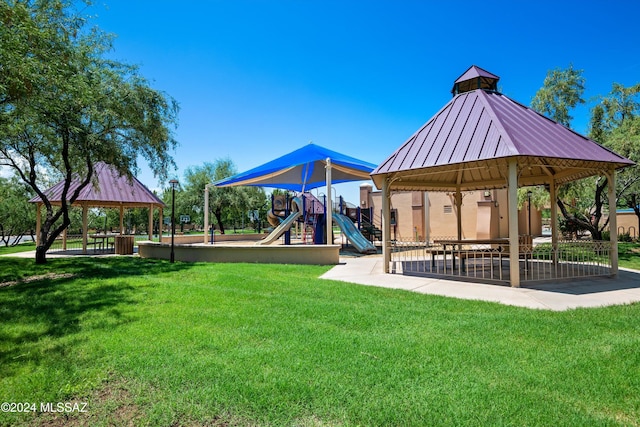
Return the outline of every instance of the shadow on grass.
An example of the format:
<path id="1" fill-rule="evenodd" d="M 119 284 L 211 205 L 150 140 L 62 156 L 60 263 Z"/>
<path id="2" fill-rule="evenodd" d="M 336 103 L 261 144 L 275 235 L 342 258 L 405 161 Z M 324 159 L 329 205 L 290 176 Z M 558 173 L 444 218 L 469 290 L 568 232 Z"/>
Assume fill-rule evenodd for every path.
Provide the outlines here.
<path id="1" fill-rule="evenodd" d="M 141 297 L 137 295 L 147 290 L 131 279 L 137 276 L 159 274 L 179 271 L 190 268 L 191 264 L 176 263 L 127 257 L 112 257 L 107 259 L 91 258 L 70 258 L 51 260 L 45 265 L 37 265 L 31 260 L 16 258 L 0 259 L 0 293 L 0 376 L 9 376 L 25 362 L 41 364 L 44 358 L 65 357 L 78 343 L 88 340 L 93 330 L 112 329 L 135 320 L 135 310 L 130 309 Z"/>

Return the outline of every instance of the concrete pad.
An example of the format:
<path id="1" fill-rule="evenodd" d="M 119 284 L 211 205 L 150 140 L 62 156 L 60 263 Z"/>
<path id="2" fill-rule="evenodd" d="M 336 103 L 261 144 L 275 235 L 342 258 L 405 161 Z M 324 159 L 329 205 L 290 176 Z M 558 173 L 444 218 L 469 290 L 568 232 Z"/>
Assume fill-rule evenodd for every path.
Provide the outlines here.
<path id="1" fill-rule="evenodd" d="M 376 286 L 442 296 L 465 299 L 486 301 L 521 307 L 559 311 L 582 307 L 599 307 L 611 305 L 629 304 L 640 301 L 640 271 L 621 269 L 617 278 L 600 277 L 525 284 L 520 288 L 514 288 L 502 285 L 486 284 L 445 279 L 389 274 L 383 274 L 382 256 L 341 257 L 339 264 L 320 277 L 321 278 L 371 286 Z"/>

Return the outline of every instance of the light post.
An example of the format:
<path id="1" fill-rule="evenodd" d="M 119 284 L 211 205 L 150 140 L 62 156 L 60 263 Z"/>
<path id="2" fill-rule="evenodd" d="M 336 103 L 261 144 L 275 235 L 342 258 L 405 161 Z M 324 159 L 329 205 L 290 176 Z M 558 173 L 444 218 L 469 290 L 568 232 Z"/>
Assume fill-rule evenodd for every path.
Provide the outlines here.
<path id="1" fill-rule="evenodd" d="M 175 189 L 179 180 L 173 179 L 169 181 L 172 189 L 172 202 L 171 225 L 171 240 L 170 263 L 174 263 L 175 259 L 174 248 L 175 223 Z"/>
<path id="2" fill-rule="evenodd" d="M 531 201 L 532 191 L 528 191 L 527 193 L 528 201 L 528 234 L 531 235 L 532 235 L 531 226 Z"/>

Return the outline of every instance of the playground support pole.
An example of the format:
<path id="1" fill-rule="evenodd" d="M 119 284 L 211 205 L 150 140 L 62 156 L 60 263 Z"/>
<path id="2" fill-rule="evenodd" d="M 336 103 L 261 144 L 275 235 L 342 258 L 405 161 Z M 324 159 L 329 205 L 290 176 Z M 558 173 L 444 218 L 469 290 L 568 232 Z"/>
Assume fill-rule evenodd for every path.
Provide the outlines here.
<path id="1" fill-rule="evenodd" d="M 382 190 L 382 234 L 383 268 L 383 273 L 389 273 L 391 257 L 390 226 L 390 199 L 389 178 L 385 177 L 383 181 Z"/>
<path id="2" fill-rule="evenodd" d="M 291 245 L 291 232 L 289 227 L 284 233 L 284 244 L 287 245 Z M 291 211 L 289 208 L 289 203 L 290 201 L 288 192 L 285 198 L 285 218 L 286 218 L 290 215 Z"/>
<path id="3" fill-rule="evenodd" d="M 202 243 L 206 244 L 207 242 L 207 231 L 209 227 L 209 188 L 210 184 L 206 184 L 205 186 L 204 203 L 204 242 Z M 211 242 L 213 243 L 213 238 Z"/>
<path id="4" fill-rule="evenodd" d="M 331 159 L 327 157 L 326 162 L 326 176 L 327 198 L 326 220 L 327 240 L 327 245 L 333 244 L 332 221 L 332 206 L 331 183 L 331 167 Z"/>

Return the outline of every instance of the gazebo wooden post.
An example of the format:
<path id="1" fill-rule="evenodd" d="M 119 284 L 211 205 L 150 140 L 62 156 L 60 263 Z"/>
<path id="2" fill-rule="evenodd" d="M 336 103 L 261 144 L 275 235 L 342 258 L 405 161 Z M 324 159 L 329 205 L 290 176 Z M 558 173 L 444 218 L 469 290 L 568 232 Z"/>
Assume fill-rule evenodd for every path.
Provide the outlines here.
<path id="1" fill-rule="evenodd" d="M 64 229 L 62 233 L 62 248 L 65 252 L 67 249 L 67 237 L 68 227 Z"/>
<path id="2" fill-rule="evenodd" d="M 508 169 L 508 213 L 509 235 L 509 248 L 510 282 L 512 287 L 520 287 L 519 250 L 518 221 L 517 191 L 518 183 L 517 159 L 513 158 L 509 160 Z"/>
<path id="3" fill-rule="evenodd" d="M 554 267 L 558 264 L 558 217 L 557 194 L 555 180 L 552 176 L 549 184 L 549 188 L 551 211 L 550 225 L 551 227 L 551 235 L 552 247 L 551 252 L 552 260 Z"/>
<path id="4" fill-rule="evenodd" d="M 618 247 L 617 222 L 615 184 L 615 168 L 611 168 L 606 173 L 608 190 L 609 212 L 610 248 L 610 253 L 611 275 L 613 277 L 617 276 L 618 272 Z"/>
<path id="5" fill-rule="evenodd" d="M 423 234 L 425 237 L 425 246 L 429 246 L 430 236 L 430 205 L 429 194 L 426 190 L 423 194 L 423 201 L 424 223 L 424 230 Z"/>
<path id="6" fill-rule="evenodd" d="M 82 205 L 82 253 L 85 254 L 87 253 L 88 233 L 88 206 L 85 202 Z"/>
<path id="7" fill-rule="evenodd" d="M 119 227 L 120 229 L 119 234 L 122 235 L 124 234 L 124 206 L 121 204 L 119 209 L 120 219 Z"/>
<path id="8" fill-rule="evenodd" d="M 152 241 L 153 237 L 153 216 L 154 206 L 153 204 L 149 204 L 148 221 L 148 235 L 149 241 Z"/>
<path id="9" fill-rule="evenodd" d="M 159 208 L 159 228 L 158 233 L 159 231 L 159 237 L 158 241 L 161 243 L 162 242 L 163 226 L 163 210 L 162 206 L 160 207 Z"/>
<path id="10" fill-rule="evenodd" d="M 458 185 L 456 189 L 455 198 L 457 222 L 457 240 L 462 240 L 462 219 L 461 215 L 462 199 L 462 194 L 460 190 L 460 186 Z"/>
<path id="11" fill-rule="evenodd" d="M 384 273 L 389 273 L 389 267 L 391 259 L 390 246 L 390 216 L 391 218 L 390 209 L 390 200 L 389 177 L 385 176 L 382 185 L 382 235 L 383 245 L 382 249 L 383 253 L 383 269 Z"/>

